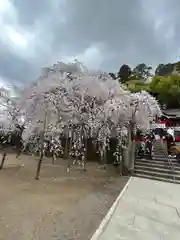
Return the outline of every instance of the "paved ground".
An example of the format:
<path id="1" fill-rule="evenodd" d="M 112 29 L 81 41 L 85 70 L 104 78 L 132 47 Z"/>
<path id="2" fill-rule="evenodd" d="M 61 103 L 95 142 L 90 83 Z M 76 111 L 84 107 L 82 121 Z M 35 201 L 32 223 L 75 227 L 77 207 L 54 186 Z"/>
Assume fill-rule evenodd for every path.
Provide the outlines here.
<path id="1" fill-rule="evenodd" d="M 67 162 L 58 158 L 56 165 L 52 165 L 50 159 L 45 159 L 41 172 L 41 178 L 37 182 L 34 178 L 37 164 L 36 159 L 30 156 L 22 155 L 18 161 L 13 154 L 9 155 L 5 164 L 5 168 L 0 171 L 0 240 L 89 240 L 93 234 L 124 186 L 127 181 L 127 177 L 118 177 L 113 168 L 104 170 L 94 163 L 89 163 L 87 167 L 87 172 L 81 171 L 77 168 L 73 168 L 69 173 L 66 172 Z"/>
<path id="2" fill-rule="evenodd" d="M 135 178 L 131 178 L 128 186 L 120 199 L 117 204 L 117 206 L 112 214 L 111 218 L 102 231 L 102 234 L 98 237 L 94 236 L 92 240 L 98 239 L 99 240 L 168 240 L 176 240 L 180 239 L 180 185 L 173 184 L 156 181 L 145 179 Z M 97 232 L 101 231 L 99 229 Z"/>

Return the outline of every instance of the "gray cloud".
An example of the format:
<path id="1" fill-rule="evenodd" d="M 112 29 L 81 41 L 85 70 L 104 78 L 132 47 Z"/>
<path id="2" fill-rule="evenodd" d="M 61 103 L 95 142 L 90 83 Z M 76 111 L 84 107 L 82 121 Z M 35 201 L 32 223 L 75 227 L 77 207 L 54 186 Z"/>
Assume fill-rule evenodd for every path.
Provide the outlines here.
<path id="1" fill-rule="evenodd" d="M 46 16 L 50 13 L 48 12 L 52 13 L 52 6 L 51 1 L 47 0 L 24 0 L 11 0 L 12 3 L 16 9 L 18 16 L 19 24 L 25 27 L 31 27 L 35 24 L 37 20 L 46 18 Z"/>
<path id="2" fill-rule="evenodd" d="M 37 75 L 43 66 L 57 60 L 62 60 L 72 56 L 80 56 L 83 60 L 89 57 L 92 61 L 84 61 L 93 64 L 93 53 L 96 54 L 94 63 L 100 65 L 95 67 L 100 67 L 108 71 L 117 71 L 121 64 L 126 63 L 133 66 L 141 62 L 145 62 L 154 66 L 160 62 L 172 61 L 176 61 L 179 52 L 179 46 L 180 34 L 179 30 L 180 24 L 180 2 L 177 0 L 170 1 L 166 0 L 153 1 L 145 0 L 128 0 L 124 1 L 118 0 L 76 0 L 30 0 L 9 0 L 14 8 L 15 15 L 13 23 L 11 18 L 11 25 L 17 29 L 19 28 L 34 35 L 34 39 L 29 41 L 28 46 L 23 48 L 17 47 L 11 43 L 11 46 L 4 41 L 0 41 L 0 76 L 6 78 L 23 82 L 33 80 Z M 5 20 L 9 18 L 5 17 L 2 21 L 1 25 L 6 24 Z M 86 49 L 95 49 L 96 47 L 97 51 L 94 50 L 92 54 Z"/>
<path id="3" fill-rule="evenodd" d="M 33 63 L 28 61 L 21 58 L 10 50 L 6 45 L 1 42 L 0 43 L 0 75 L 3 79 L 4 78 L 14 81 L 22 81 L 22 82 L 26 80 L 26 78 L 30 80 L 31 76 L 36 75 L 37 70 Z"/>

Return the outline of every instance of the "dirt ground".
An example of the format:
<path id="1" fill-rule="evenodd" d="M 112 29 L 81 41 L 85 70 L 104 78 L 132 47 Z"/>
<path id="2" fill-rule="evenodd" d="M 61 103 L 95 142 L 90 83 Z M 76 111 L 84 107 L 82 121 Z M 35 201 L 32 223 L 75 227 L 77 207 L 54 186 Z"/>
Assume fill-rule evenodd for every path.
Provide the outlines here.
<path id="1" fill-rule="evenodd" d="M 84 172 L 77 167 L 73 167 L 69 173 L 66 172 L 66 160 L 58 159 L 55 165 L 52 165 L 50 159 L 45 159 L 42 167 L 40 181 L 34 179 L 36 170 L 37 160 L 31 156 L 22 155 L 18 161 L 13 154 L 9 154 L 4 167 L 0 172 L 0 240 L 73 240 L 89 240 L 105 215 L 115 199 L 124 186 L 128 179 L 127 177 L 118 177 L 113 168 L 105 170 L 101 168 L 96 163 L 89 163 L 87 167 L 88 171 Z"/>

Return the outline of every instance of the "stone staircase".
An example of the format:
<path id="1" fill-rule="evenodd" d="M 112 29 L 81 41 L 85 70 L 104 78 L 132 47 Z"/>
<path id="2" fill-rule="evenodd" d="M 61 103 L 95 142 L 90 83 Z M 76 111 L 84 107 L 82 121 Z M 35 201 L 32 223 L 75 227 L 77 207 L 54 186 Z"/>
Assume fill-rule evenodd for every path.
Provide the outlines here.
<path id="1" fill-rule="evenodd" d="M 134 176 L 139 177 L 152 179 L 162 181 L 174 183 L 179 183 L 180 185 L 180 165 L 177 161 L 177 160 L 172 158 L 168 160 L 168 156 L 167 152 L 163 147 L 160 141 L 156 141 L 153 145 L 153 151 L 152 156 L 153 154 L 153 159 L 140 159 L 136 158 L 135 163 Z"/>

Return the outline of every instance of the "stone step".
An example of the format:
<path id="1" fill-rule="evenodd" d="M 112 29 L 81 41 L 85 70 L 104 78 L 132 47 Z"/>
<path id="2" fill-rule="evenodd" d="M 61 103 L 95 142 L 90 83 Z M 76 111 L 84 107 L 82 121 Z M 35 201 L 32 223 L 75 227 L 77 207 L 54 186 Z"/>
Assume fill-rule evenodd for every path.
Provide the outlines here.
<path id="1" fill-rule="evenodd" d="M 162 169 L 167 168 L 169 167 L 169 163 L 165 162 L 167 163 L 157 162 L 159 163 L 150 161 L 149 162 L 136 160 L 135 165 L 135 167 L 139 168 L 144 167 L 151 167 L 151 169 L 156 168 L 160 168 Z M 173 162 L 173 168 L 174 166 L 175 170 L 179 170 L 180 172 L 180 164 L 175 163 L 175 165 Z"/>
<path id="2" fill-rule="evenodd" d="M 142 159 L 144 158 L 140 159 L 136 159 L 135 164 L 144 166 L 158 166 L 163 168 L 169 165 L 169 164 L 168 160 L 167 162 L 161 161 L 155 161 L 151 159 L 150 160 L 146 159 Z M 172 163 L 175 167 L 180 169 L 180 164 L 176 161 L 172 161 Z"/>
<path id="3" fill-rule="evenodd" d="M 165 152 L 157 151 L 152 151 L 152 153 L 159 155 L 167 155 L 167 152 L 163 151 Z"/>
<path id="4" fill-rule="evenodd" d="M 152 143 L 153 146 L 162 147 L 166 146 L 166 144 L 158 143 Z"/>
<path id="5" fill-rule="evenodd" d="M 159 153 L 165 154 L 164 153 L 166 152 L 163 150 L 159 150 L 153 149 L 152 152 Z"/>
<path id="6" fill-rule="evenodd" d="M 164 150 L 165 149 L 161 146 L 153 146 L 154 149 L 160 150 Z"/>
<path id="7" fill-rule="evenodd" d="M 157 155 L 153 155 L 153 158 L 161 159 L 165 159 L 163 158 L 168 159 L 168 155 L 161 156 Z"/>
<path id="8" fill-rule="evenodd" d="M 180 177 L 180 167 L 179 169 L 175 168 L 173 168 L 174 170 L 172 174 L 172 172 L 172 168 L 168 165 L 163 168 L 159 167 L 155 167 L 151 165 L 152 166 L 142 166 L 142 165 L 140 166 L 136 164 L 135 167 L 135 171 L 139 171 L 140 170 L 144 172 L 145 171 L 149 171 L 149 172 L 153 171 L 158 173 L 162 173 L 170 175 L 173 174 L 174 175 L 179 175 L 179 179 Z"/>
<path id="9" fill-rule="evenodd" d="M 140 159 L 136 159 L 135 162 L 136 164 L 136 161 L 139 161 L 151 163 L 163 164 L 163 165 L 167 163 L 168 165 L 169 163 L 169 162 L 167 158 L 160 158 L 146 159 L 142 158 Z M 180 162 L 179 164 L 176 159 L 171 159 L 171 162 L 176 165 L 179 166 L 180 166 Z"/>
<path id="10" fill-rule="evenodd" d="M 152 157 L 155 158 L 166 158 L 167 160 L 168 156 L 169 155 L 163 155 L 157 154 L 159 155 L 155 154 L 152 154 Z"/>
<path id="11" fill-rule="evenodd" d="M 166 154 L 168 152 L 163 150 L 158 150 L 154 149 L 151 151 L 157 153 Z"/>
<path id="12" fill-rule="evenodd" d="M 151 152 L 155 155 L 164 155 L 162 156 L 167 155 L 167 152 L 154 151 Z"/>
<path id="13" fill-rule="evenodd" d="M 160 181 L 167 182 L 171 183 L 180 184 L 180 181 L 178 180 L 168 179 L 160 177 L 152 176 L 151 175 L 139 174 L 135 173 L 137 174 L 132 174 L 136 177 L 144 178 Z"/>
<path id="14" fill-rule="evenodd" d="M 166 152 L 165 151 L 157 150 L 152 150 L 152 152 L 162 154 L 166 154 Z"/>
<path id="15" fill-rule="evenodd" d="M 174 175 L 172 172 L 171 174 L 167 173 L 156 172 L 152 169 L 151 171 L 140 169 L 136 169 L 134 172 L 137 174 L 143 174 L 149 176 L 158 177 L 168 179 L 173 179 L 174 176 L 175 178 L 175 180 L 179 180 L 180 182 L 180 175 L 178 176 L 179 175 Z"/>
<path id="16" fill-rule="evenodd" d="M 165 148 L 159 147 L 154 147 L 153 145 L 153 148 L 154 150 L 163 151 L 165 150 Z"/>
<path id="17" fill-rule="evenodd" d="M 163 148 L 165 145 L 161 145 L 160 143 L 156 144 L 158 143 L 152 145 L 155 147 Z"/>
<path id="18" fill-rule="evenodd" d="M 152 144 L 152 146 L 156 148 L 161 148 L 162 149 L 167 145 L 156 144 Z"/>
<path id="19" fill-rule="evenodd" d="M 168 156 L 166 155 L 156 155 L 152 154 L 152 159 L 157 159 L 155 158 L 160 159 L 168 159 Z"/>
<path id="20" fill-rule="evenodd" d="M 165 148 L 159 147 L 153 147 L 154 150 L 158 150 L 163 151 L 165 150 Z"/>
<path id="21" fill-rule="evenodd" d="M 168 161 L 168 157 L 166 156 L 163 157 L 159 156 L 152 156 L 153 161 L 154 160 L 161 161 Z M 178 161 L 175 159 L 171 159 L 171 161 Z"/>

